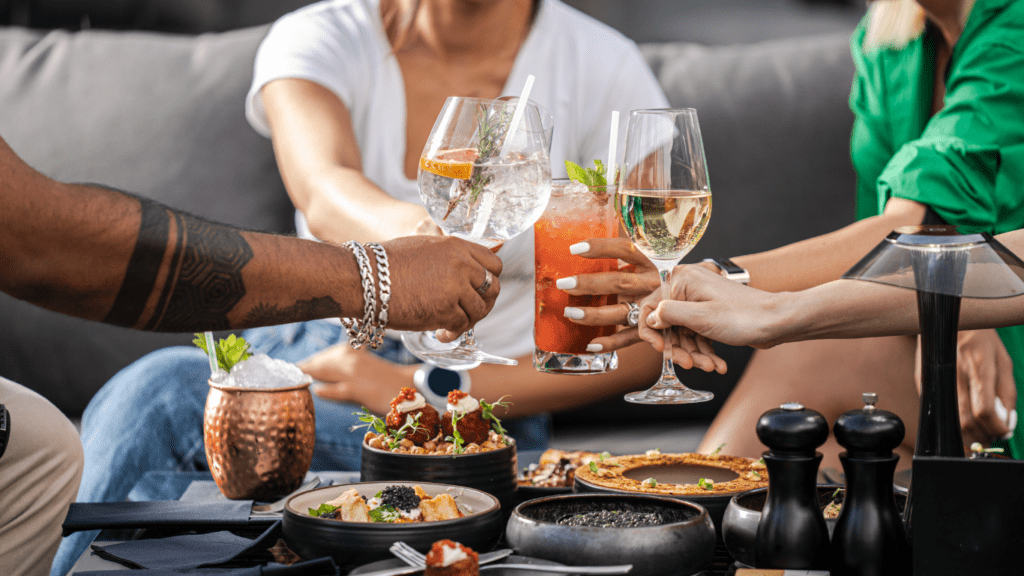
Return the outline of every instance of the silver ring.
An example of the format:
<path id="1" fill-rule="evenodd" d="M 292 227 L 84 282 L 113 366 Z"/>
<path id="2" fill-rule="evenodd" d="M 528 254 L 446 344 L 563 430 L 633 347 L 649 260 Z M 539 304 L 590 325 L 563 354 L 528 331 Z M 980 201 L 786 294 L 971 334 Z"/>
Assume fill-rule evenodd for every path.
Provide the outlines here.
<path id="1" fill-rule="evenodd" d="M 628 311 L 626 319 L 627 325 L 634 328 L 638 326 L 640 313 L 640 309 L 639 305 L 634 302 L 627 302 Z"/>
<path id="2" fill-rule="evenodd" d="M 476 290 L 479 294 L 484 295 L 490 287 L 492 285 L 493 277 L 492 273 L 488 270 L 485 270 L 485 280 Z"/>

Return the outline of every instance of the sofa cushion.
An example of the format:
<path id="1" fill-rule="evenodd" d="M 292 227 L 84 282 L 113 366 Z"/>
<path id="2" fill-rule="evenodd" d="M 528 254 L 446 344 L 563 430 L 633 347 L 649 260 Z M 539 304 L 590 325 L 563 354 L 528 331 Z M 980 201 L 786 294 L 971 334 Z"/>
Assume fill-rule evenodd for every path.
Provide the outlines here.
<path id="1" fill-rule="evenodd" d="M 286 232 L 293 228 L 293 210 L 280 180 L 269 141 L 256 134 L 245 121 L 243 104 L 251 79 L 254 54 L 266 30 L 265 26 L 226 33 L 191 37 L 144 33 L 88 32 L 40 32 L 8 28 L 0 31 L 0 133 L 25 161 L 48 175 L 63 181 L 100 183 L 138 193 L 177 208 L 246 228 Z M 69 414 L 80 413 L 91 396 L 110 376 L 144 353 L 171 343 L 188 343 L 188 336 L 149 334 L 61 316 L 0 295 L 0 374 L 41 392 Z"/>

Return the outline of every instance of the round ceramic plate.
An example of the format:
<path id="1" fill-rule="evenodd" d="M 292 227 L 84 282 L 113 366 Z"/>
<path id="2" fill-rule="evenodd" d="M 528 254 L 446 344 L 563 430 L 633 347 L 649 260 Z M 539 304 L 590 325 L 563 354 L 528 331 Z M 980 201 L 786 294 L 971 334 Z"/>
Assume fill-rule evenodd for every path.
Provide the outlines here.
<path id="1" fill-rule="evenodd" d="M 361 566 L 351 571 L 348 575 L 355 576 L 365 573 L 381 570 L 399 568 L 407 565 L 396 557 L 371 563 Z M 498 565 L 505 564 L 529 564 L 541 566 L 563 566 L 563 564 L 551 561 L 515 555 L 511 555 L 504 560 L 494 564 Z M 555 573 L 531 570 L 499 569 L 490 569 L 485 572 L 489 576 L 533 576 L 545 574 L 557 574 Z M 562 573 L 556 573 L 560 576 L 567 576 Z"/>

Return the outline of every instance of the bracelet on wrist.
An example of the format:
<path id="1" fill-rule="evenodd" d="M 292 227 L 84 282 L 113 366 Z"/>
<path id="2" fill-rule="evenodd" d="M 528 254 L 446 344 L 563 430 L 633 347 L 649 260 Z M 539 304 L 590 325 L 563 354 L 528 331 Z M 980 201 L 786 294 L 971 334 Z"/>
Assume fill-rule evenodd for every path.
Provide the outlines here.
<path id="1" fill-rule="evenodd" d="M 372 342 L 373 330 L 373 320 L 376 309 L 376 299 L 374 281 L 369 258 L 364 248 L 359 242 L 349 241 L 342 245 L 352 251 L 357 261 L 363 290 L 364 302 L 364 313 L 360 323 L 355 319 L 344 318 L 340 319 L 349 337 L 349 344 L 355 349 L 360 349 L 365 343 Z"/>

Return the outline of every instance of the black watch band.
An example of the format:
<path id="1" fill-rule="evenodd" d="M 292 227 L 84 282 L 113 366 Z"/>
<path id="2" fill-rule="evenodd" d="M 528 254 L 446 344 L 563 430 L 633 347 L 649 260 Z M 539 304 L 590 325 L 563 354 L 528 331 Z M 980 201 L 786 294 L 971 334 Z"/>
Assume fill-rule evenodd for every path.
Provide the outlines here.
<path id="1" fill-rule="evenodd" d="M 745 285 L 749 284 L 750 276 L 747 270 L 737 265 L 728 258 L 708 258 L 702 261 L 714 264 L 721 270 L 723 276 L 730 280 L 738 282 Z"/>

